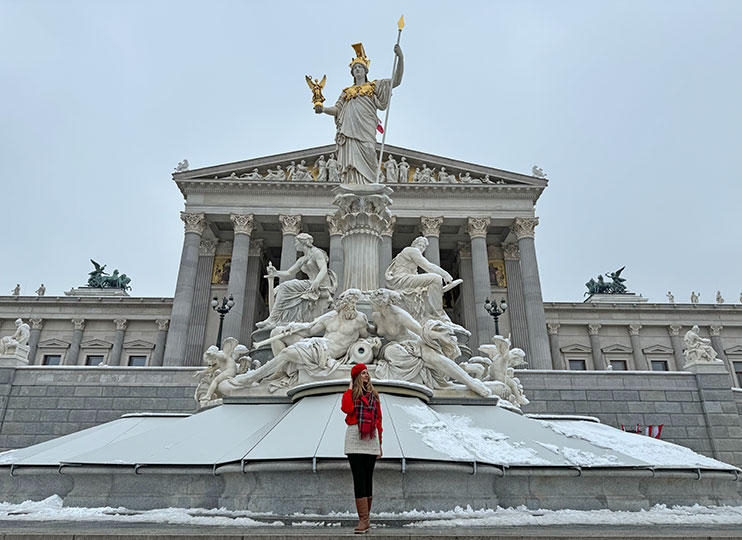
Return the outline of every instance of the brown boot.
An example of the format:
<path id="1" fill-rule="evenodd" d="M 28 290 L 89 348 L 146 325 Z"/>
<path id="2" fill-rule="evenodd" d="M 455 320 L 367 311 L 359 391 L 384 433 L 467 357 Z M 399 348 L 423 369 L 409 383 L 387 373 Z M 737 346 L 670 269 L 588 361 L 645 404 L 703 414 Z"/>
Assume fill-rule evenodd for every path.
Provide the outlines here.
<path id="1" fill-rule="evenodd" d="M 369 524 L 369 528 L 370 526 L 370 516 L 372 503 L 373 497 L 371 496 L 369 497 L 367 497 L 368 505 Z"/>
<path id="2" fill-rule="evenodd" d="M 370 529 L 369 518 L 369 512 L 368 499 L 365 497 L 355 499 L 357 511 L 359 518 L 359 522 L 358 526 L 354 529 L 354 533 L 359 534 L 366 533 Z"/>

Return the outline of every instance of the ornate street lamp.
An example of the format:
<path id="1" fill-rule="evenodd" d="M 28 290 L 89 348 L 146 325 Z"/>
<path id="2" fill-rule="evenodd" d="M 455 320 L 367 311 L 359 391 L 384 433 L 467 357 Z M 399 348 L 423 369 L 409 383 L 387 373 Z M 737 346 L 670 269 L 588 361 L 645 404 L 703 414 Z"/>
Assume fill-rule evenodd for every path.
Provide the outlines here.
<path id="1" fill-rule="evenodd" d="M 496 302 L 492 303 L 488 297 L 484 304 L 484 309 L 493 317 L 495 324 L 495 334 L 500 336 L 499 329 L 499 317 L 507 310 L 508 306 L 504 298 L 500 300 L 499 306 Z"/>
<path id="2" fill-rule="evenodd" d="M 220 305 L 217 295 L 211 300 L 211 306 L 215 311 L 219 313 L 220 317 L 216 346 L 221 349 L 223 323 L 225 316 L 235 304 L 232 294 L 228 299 L 224 296 Z"/>

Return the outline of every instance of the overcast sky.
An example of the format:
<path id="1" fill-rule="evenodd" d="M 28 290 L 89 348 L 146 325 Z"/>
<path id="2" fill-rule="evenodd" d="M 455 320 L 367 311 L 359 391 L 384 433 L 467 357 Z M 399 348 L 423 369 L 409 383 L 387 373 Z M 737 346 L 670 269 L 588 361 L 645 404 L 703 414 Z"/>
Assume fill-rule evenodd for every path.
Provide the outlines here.
<path id="1" fill-rule="evenodd" d="M 27 295 L 44 282 L 49 296 L 86 284 L 91 258 L 132 276 L 133 296 L 172 296 L 183 241 L 182 198 L 169 174 L 184 157 L 196 168 L 332 143 L 334 123 L 313 113 L 303 75 L 328 76 L 325 94 L 331 103 L 349 80 L 350 43 L 362 41 L 371 60 L 370 78 L 390 77 L 398 16 L 404 14 L 405 77 L 392 102 L 387 143 L 525 174 L 537 163 L 548 173 L 550 185 L 538 202 L 536 244 L 545 301 L 581 301 L 587 279 L 623 266 L 630 290 L 662 303 L 668 289 L 686 303 L 691 290 L 701 291 L 701 302 L 712 302 L 718 288 L 728 302 L 738 302 L 742 286 L 740 236 L 742 128 L 742 1 L 560 1 L 410 2 L 64 1 L 0 0 L 0 159 L 2 251 L 0 294 L 9 294 L 18 281 Z"/>

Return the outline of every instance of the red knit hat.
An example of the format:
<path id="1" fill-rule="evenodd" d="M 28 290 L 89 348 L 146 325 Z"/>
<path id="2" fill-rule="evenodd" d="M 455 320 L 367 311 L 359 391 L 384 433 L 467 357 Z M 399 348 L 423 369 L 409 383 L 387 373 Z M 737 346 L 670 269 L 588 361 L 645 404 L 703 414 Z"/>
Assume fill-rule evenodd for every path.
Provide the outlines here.
<path id="1" fill-rule="evenodd" d="M 361 363 L 362 364 L 355 364 L 351 370 L 351 376 L 352 380 L 356 380 L 355 379 L 362 371 L 367 370 L 367 366 L 366 365 Z"/>

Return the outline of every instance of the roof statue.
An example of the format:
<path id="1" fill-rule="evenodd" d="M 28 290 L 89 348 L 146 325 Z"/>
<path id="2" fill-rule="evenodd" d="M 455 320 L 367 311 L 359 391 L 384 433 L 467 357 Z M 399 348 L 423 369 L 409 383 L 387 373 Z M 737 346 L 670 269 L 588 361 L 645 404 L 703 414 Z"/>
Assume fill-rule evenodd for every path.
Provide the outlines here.
<path id="1" fill-rule="evenodd" d="M 592 279 L 585 284 L 588 290 L 584 295 L 603 294 L 625 294 L 629 293 L 624 283 L 626 279 L 622 278 L 621 274 L 625 268 L 625 266 L 614 272 L 606 272 L 606 277 L 610 278 L 612 282 L 606 282 L 602 275 L 598 275 L 597 279 Z"/>
<path id="2" fill-rule="evenodd" d="M 307 80 L 313 93 L 314 110 L 317 114 L 324 113 L 334 117 L 337 131 L 335 140 L 340 182 L 347 184 L 371 184 L 378 183 L 379 162 L 375 147 L 377 128 L 380 124 L 377 114 L 377 110 L 386 110 L 389 105 L 393 89 L 401 83 L 404 66 L 402 50 L 399 44 L 395 45 L 396 67 L 391 79 L 368 80 L 368 76 L 370 61 L 361 42 L 352 45 L 356 55 L 349 64 L 354 84 L 343 89 L 335 105 L 327 107 L 322 106 L 321 93 L 322 83 L 312 83 Z"/>
<path id="3" fill-rule="evenodd" d="M 125 274 L 120 274 L 116 268 L 110 275 L 105 272 L 106 265 L 101 265 L 92 259 L 90 260 L 96 269 L 89 273 L 88 287 L 97 288 L 103 288 L 120 289 L 124 291 L 130 290 L 132 288 L 128 285 L 132 280 Z"/>

